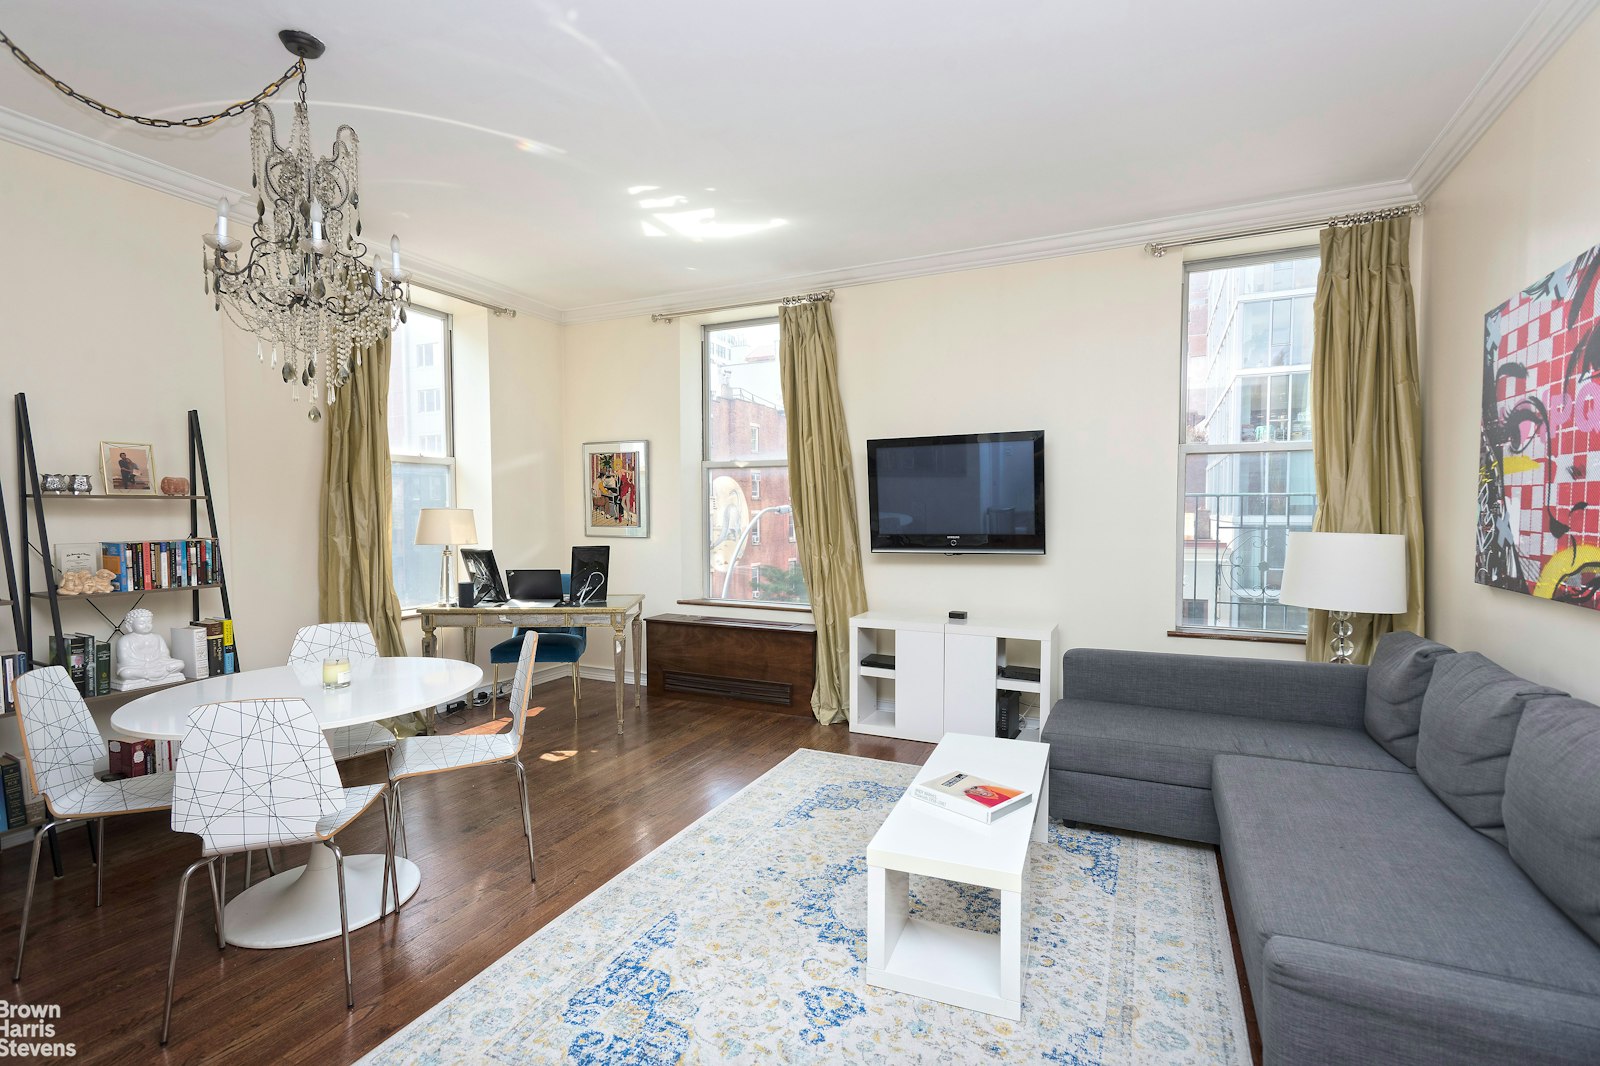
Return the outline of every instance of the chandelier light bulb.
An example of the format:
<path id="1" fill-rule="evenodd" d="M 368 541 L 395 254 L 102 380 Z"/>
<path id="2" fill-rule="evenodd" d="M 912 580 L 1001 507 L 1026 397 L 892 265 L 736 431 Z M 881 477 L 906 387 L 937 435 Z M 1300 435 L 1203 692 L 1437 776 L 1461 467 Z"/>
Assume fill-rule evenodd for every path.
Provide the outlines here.
<path id="1" fill-rule="evenodd" d="M 390 242 L 392 275 L 398 281 L 401 275 L 400 245 L 399 240 L 397 235 L 393 235 Z"/>
<path id="2" fill-rule="evenodd" d="M 226 241 L 228 236 L 228 219 L 229 201 L 225 196 L 220 198 L 217 203 L 217 210 L 216 235 L 220 244 Z"/>

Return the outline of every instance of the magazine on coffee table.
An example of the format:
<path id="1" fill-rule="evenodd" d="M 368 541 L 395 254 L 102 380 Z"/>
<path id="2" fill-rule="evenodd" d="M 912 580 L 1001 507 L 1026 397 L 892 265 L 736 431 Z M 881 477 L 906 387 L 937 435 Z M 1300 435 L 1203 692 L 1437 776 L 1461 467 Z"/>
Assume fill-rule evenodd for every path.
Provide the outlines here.
<path id="1" fill-rule="evenodd" d="M 977 821 L 989 823 L 1015 810 L 1028 806 L 1032 798 L 1032 793 L 986 780 L 964 772 L 948 772 L 914 783 L 911 794 L 916 798 Z"/>

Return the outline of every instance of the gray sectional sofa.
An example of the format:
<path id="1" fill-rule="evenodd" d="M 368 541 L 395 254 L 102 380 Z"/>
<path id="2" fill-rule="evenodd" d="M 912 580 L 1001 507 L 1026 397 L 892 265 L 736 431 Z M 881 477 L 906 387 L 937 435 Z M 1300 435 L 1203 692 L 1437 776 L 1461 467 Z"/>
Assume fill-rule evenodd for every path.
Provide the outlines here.
<path id="1" fill-rule="evenodd" d="M 1600 1064 L 1600 708 L 1514 676 L 1483 657 L 1402 633 L 1384 637 L 1369 667 L 1078 649 L 1064 656 L 1064 695 L 1047 720 L 1053 818 L 1219 844 L 1267 1064 Z"/>

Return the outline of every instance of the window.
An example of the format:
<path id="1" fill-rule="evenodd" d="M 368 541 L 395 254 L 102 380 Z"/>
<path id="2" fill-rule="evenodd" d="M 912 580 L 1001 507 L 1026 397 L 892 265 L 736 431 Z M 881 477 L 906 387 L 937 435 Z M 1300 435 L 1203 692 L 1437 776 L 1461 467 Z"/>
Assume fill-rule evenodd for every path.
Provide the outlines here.
<path id="1" fill-rule="evenodd" d="M 1182 369 L 1180 584 L 1177 625 L 1183 629 L 1305 634 L 1306 610 L 1278 602 L 1288 532 L 1311 529 L 1316 507 L 1311 396 L 1312 320 L 1319 255 L 1311 249 L 1188 265 L 1186 273 L 1186 325 Z"/>
<path id="2" fill-rule="evenodd" d="M 756 601 L 805 604 L 809 599 L 789 542 L 793 540 L 786 449 L 786 424 L 778 362 L 779 329 L 776 318 L 704 327 L 702 351 L 704 365 L 702 483 L 707 494 L 705 596 L 736 603 Z M 781 534 L 780 522 L 790 523 L 788 541 Z"/>
<path id="3" fill-rule="evenodd" d="M 393 334 L 388 406 L 392 492 L 391 544 L 396 592 L 404 609 L 438 602 L 442 547 L 414 544 L 419 513 L 422 508 L 454 506 L 454 469 L 450 393 L 450 323 L 448 317 L 411 306 L 406 321 Z"/>

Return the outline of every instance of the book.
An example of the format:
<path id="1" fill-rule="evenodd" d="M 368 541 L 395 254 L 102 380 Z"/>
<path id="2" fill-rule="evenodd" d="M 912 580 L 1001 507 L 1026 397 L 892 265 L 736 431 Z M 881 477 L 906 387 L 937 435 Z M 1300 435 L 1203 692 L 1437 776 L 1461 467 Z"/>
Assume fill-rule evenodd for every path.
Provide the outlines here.
<path id="1" fill-rule="evenodd" d="M 122 544 L 112 542 L 102 542 L 100 546 L 100 567 L 112 573 L 111 587 L 115 591 L 129 591 L 124 570 L 124 553 Z"/>
<path id="2" fill-rule="evenodd" d="M 172 657 L 183 663 L 183 673 L 185 677 L 198 680 L 210 677 L 209 656 L 205 629 L 193 624 L 184 626 L 175 626 L 171 628 L 170 652 Z"/>
<path id="3" fill-rule="evenodd" d="M 108 766 L 111 773 L 127 778 L 140 777 L 155 772 L 153 766 L 156 742 L 148 739 L 139 741 L 123 740 L 108 740 Z"/>
<path id="4" fill-rule="evenodd" d="M 91 695 L 89 684 L 92 671 L 92 659 L 88 643 L 92 638 L 80 633 L 63 634 L 65 649 L 58 647 L 55 636 L 51 634 L 49 645 L 51 664 L 65 666 L 70 678 L 81 695 Z"/>
<path id="5" fill-rule="evenodd" d="M 21 761 L 14 754 L 6 753 L 0 756 L 0 793 L 2 793 L 8 827 L 19 828 L 28 822 L 26 810 Z"/>
<path id="6" fill-rule="evenodd" d="M 21 675 L 29 670 L 29 660 L 26 653 L 14 650 L 0 652 L 0 685 L 3 685 L 3 701 L 0 701 L 0 713 L 11 714 L 16 711 L 18 695 L 17 682 Z"/>
<path id="7" fill-rule="evenodd" d="M 915 798 L 972 819 L 988 823 L 1031 804 L 1032 794 L 1023 790 L 1001 785 L 964 772 L 948 772 L 913 784 L 911 791 Z"/>
<path id="8" fill-rule="evenodd" d="M 105 695 L 111 693 L 111 645 L 109 641 L 95 639 L 93 660 L 94 664 L 94 695 Z"/>
<path id="9" fill-rule="evenodd" d="M 208 618 L 191 624 L 205 633 L 207 646 L 208 676 L 220 676 L 224 674 L 224 649 L 223 636 L 224 628 L 221 618 Z"/>
<path id="10" fill-rule="evenodd" d="M 208 633 L 212 632 L 209 628 L 213 624 L 220 626 L 221 648 L 220 670 L 214 672 L 218 674 L 231 674 L 237 672 L 236 657 L 236 649 L 234 637 L 234 624 L 232 618 L 223 617 L 219 618 L 208 618 L 203 620 L 208 626 Z"/>

